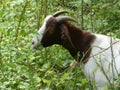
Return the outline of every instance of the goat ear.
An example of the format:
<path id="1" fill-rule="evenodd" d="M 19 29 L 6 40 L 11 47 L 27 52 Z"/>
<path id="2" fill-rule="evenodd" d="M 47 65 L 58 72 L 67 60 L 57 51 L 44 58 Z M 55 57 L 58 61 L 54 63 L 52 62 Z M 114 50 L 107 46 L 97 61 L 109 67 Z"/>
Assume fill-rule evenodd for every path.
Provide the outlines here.
<path id="1" fill-rule="evenodd" d="M 60 30 L 61 28 L 61 35 L 62 33 L 61 38 L 63 41 L 63 43 L 67 43 L 68 47 L 74 48 L 75 50 L 75 47 L 70 36 L 69 30 L 68 29 L 65 25 L 61 25 Z"/>

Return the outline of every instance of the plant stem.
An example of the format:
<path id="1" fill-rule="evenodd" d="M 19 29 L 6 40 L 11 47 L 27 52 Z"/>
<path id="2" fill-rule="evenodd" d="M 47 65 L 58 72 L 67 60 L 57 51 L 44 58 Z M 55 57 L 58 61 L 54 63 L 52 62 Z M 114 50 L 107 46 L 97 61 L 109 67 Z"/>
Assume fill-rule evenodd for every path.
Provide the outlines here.
<path id="1" fill-rule="evenodd" d="M 20 15 L 19 21 L 18 24 L 16 31 L 16 40 L 17 40 L 19 33 L 19 28 L 21 24 L 23 16 L 25 12 L 28 2 L 27 0 L 26 2 Z"/>
<path id="2" fill-rule="evenodd" d="M 84 0 L 80 1 L 82 2 L 81 6 L 82 4 L 81 12 L 82 22 L 81 20 L 82 30 L 84 30 L 84 15 L 83 17 L 84 13 L 83 14 L 84 10 L 84 7 L 83 9 L 84 5 Z"/>

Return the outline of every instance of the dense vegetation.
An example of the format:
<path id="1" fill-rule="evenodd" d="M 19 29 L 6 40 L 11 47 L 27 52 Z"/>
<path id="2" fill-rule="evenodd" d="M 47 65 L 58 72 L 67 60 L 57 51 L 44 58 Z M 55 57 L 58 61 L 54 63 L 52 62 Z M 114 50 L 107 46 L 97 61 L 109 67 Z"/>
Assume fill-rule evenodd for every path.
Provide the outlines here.
<path id="1" fill-rule="evenodd" d="M 49 47 L 45 49 L 35 51 L 31 49 L 30 50 L 31 42 L 31 41 L 33 37 L 37 32 L 37 31 L 42 24 L 45 16 L 54 12 L 58 10 L 66 10 L 70 12 L 69 15 L 79 20 L 79 24 L 75 24 L 78 26 L 82 29 L 88 29 L 88 30 L 96 33 L 100 33 L 104 34 L 111 35 L 114 37 L 120 38 L 120 0 L 1 0 L 0 3 L 0 90 L 51 90 L 92 90 L 93 87 L 94 89 L 94 83 L 88 81 L 84 76 L 81 70 L 80 66 L 73 70 L 70 68 L 65 68 L 66 66 L 70 64 L 73 58 L 69 55 L 68 51 L 66 50 L 62 47 L 58 45 L 56 45 Z M 117 80 L 117 82 L 120 83 L 120 79 Z"/>

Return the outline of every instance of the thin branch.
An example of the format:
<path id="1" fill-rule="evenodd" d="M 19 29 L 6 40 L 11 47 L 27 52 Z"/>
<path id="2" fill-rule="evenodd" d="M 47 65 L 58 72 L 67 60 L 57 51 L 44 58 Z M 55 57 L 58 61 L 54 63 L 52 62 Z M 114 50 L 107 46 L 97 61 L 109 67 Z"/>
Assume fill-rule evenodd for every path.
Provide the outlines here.
<path id="1" fill-rule="evenodd" d="M 111 86 L 112 86 L 112 84 L 108 76 L 107 75 L 101 62 L 101 58 L 100 61 L 101 64 L 98 63 L 95 57 L 92 57 L 96 60 L 94 60 L 96 63 L 100 68 L 103 73 Z"/>
<path id="2" fill-rule="evenodd" d="M 99 55 L 99 54 L 104 52 L 110 48 L 111 48 L 111 46 L 119 42 L 120 41 L 115 41 L 117 42 L 112 43 L 109 47 L 104 49 L 104 50 L 101 51 L 96 54 L 90 56 L 89 58 L 91 58 L 95 56 Z"/>
<path id="3" fill-rule="evenodd" d="M 80 1 L 82 2 L 81 6 L 82 4 L 81 12 L 82 22 L 81 20 L 82 30 L 84 30 L 84 7 L 83 9 L 84 5 L 84 0 Z"/>
<path id="4" fill-rule="evenodd" d="M 16 40 L 17 40 L 19 33 L 19 28 L 21 24 L 23 16 L 25 12 L 28 2 L 27 0 L 26 2 L 21 13 L 20 17 L 16 31 Z"/>

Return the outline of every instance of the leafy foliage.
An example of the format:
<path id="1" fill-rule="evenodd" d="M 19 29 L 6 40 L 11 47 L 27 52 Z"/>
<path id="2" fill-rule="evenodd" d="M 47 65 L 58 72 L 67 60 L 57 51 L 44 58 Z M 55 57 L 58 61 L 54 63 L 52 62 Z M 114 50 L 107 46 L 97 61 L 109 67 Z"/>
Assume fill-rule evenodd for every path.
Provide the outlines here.
<path id="1" fill-rule="evenodd" d="M 94 87 L 93 83 L 90 83 L 84 76 L 81 70 L 80 66 L 73 70 L 70 68 L 64 68 L 70 64 L 73 58 L 69 55 L 68 51 L 66 50 L 62 47 L 58 45 L 55 45 L 42 50 L 35 51 L 30 49 L 32 36 L 33 37 L 34 36 L 40 26 L 43 22 L 45 16 L 54 12 L 58 10 L 67 10 L 71 13 L 69 15 L 77 18 L 79 22 L 78 26 L 84 29 L 89 29 L 90 31 L 112 35 L 116 37 L 120 38 L 120 1 L 118 0 L 80 0 L 27 0 L 1 0 L 0 3 L 0 89 L 3 90 L 9 89 L 10 90 L 38 90 L 42 89 L 47 90 L 51 89 L 54 90 L 78 90 L 76 89 L 85 90 L 92 90 Z M 117 82 L 120 83 L 120 81 L 118 78 Z"/>

